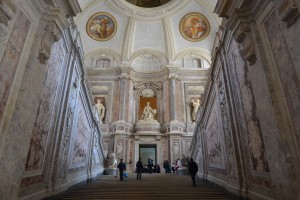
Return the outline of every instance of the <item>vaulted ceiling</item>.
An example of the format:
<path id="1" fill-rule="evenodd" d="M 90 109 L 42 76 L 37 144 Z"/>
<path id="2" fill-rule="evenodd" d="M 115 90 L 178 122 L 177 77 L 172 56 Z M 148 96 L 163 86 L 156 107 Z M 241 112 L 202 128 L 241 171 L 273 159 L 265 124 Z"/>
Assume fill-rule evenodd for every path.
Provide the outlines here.
<path id="1" fill-rule="evenodd" d="M 80 32 L 84 50 L 85 58 L 85 63 L 87 67 L 92 67 L 95 57 L 112 57 L 116 66 L 125 65 L 137 66 L 141 63 L 151 62 L 157 64 L 162 63 L 166 65 L 180 65 L 181 59 L 187 56 L 204 57 L 206 61 L 210 62 L 210 55 L 217 30 L 221 20 L 212 12 L 218 0 L 172 0 L 161 6 L 150 8 L 144 8 L 136 6 L 124 0 L 79 0 L 82 12 L 77 18 L 75 22 Z M 199 13 L 207 19 L 210 28 L 207 36 L 203 39 L 196 41 L 186 39 L 180 29 L 180 21 L 190 13 Z M 110 34 L 109 40 L 98 40 L 92 37 L 94 35 L 87 33 L 91 25 L 87 25 L 92 20 L 94 26 L 97 21 L 105 26 L 111 22 L 114 26 L 114 33 L 111 29 L 103 34 Z M 99 13 L 108 16 L 108 21 L 92 18 Z"/>

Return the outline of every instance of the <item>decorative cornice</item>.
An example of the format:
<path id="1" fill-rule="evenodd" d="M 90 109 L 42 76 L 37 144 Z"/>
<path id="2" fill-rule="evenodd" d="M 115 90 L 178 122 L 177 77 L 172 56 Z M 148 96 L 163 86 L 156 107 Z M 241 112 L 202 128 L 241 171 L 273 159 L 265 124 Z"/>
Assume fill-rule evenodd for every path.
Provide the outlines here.
<path id="1" fill-rule="evenodd" d="M 294 0 L 281 0 L 283 1 L 278 1 L 280 2 L 277 11 L 278 9 L 278 13 L 282 21 L 286 22 L 287 27 L 288 27 L 295 23 L 299 17 L 299 9 L 297 6 L 297 5 Z"/>
<path id="2" fill-rule="evenodd" d="M 60 30 L 55 22 L 51 21 L 47 21 L 45 22 L 45 26 L 44 28 L 45 32 L 42 37 L 41 42 L 41 47 L 40 49 L 38 58 L 42 64 L 46 64 L 46 61 L 50 58 L 51 52 L 51 48 L 54 43 L 59 40 L 62 34 L 61 30 Z"/>

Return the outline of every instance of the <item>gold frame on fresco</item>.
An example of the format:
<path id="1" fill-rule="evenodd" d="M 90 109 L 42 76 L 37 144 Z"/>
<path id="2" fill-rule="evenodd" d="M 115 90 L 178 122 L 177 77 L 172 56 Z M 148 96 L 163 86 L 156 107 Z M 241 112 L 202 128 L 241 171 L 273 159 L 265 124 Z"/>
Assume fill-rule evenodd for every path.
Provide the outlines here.
<path id="1" fill-rule="evenodd" d="M 110 14 L 106 12 L 98 12 L 94 14 L 88 19 L 86 26 L 86 31 L 89 36 L 93 39 L 97 41 L 107 41 L 111 39 L 115 34 L 117 30 L 117 23 L 114 17 Z M 92 19 L 93 21 L 95 17 L 99 16 L 102 15 L 103 15 L 110 19 L 114 24 L 112 25 L 114 25 L 114 29 L 112 33 L 107 37 L 105 38 L 101 38 L 100 36 L 98 37 L 95 36 L 95 33 L 92 33 L 90 29 Z"/>
<path id="2" fill-rule="evenodd" d="M 187 40 L 193 42 L 197 42 L 203 40 L 209 35 L 210 31 L 210 24 L 206 17 L 202 14 L 197 12 L 191 12 L 182 17 L 179 24 L 179 29 L 182 36 L 183 37 Z M 185 22 L 187 19 L 196 18 L 196 17 L 201 18 L 204 22 L 206 24 L 207 28 L 205 33 L 199 37 L 193 38 L 187 35 L 184 29 L 188 29 L 187 28 L 191 29 L 191 27 L 183 27 Z M 190 32 L 192 32 L 191 30 Z"/>

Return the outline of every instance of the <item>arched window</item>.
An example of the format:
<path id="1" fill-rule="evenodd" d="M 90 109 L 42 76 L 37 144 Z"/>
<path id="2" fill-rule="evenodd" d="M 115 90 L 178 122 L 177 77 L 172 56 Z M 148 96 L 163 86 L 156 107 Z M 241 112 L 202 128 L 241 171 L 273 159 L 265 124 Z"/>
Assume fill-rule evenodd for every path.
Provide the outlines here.
<path id="1" fill-rule="evenodd" d="M 108 59 L 99 59 L 101 60 L 97 60 L 96 63 L 96 67 L 99 68 L 109 68 L 110 66 L 110 62 L 112 62 Z"/>
<path id="2" fill-rule="evenodd" d="M 184 68 L 201 68 L 201 60 L 197 58 L 188 58 L 190 59 L 185 59 L 184 62 Z"/>

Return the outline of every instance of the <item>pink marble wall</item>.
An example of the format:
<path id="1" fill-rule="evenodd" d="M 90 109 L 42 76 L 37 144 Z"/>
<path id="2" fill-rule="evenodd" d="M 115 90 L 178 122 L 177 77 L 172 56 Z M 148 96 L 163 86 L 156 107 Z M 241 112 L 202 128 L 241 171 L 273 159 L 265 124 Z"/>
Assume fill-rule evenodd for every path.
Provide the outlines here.
<path id="1" fill-rule="evenodd" d="M 276 68 L 280 77 L 280 81 L 285 98 L 291 120 L 293 124 L 294 131 L 296 135 L 296 139 L 298 140 L 298 143 L 300 143 L 300 88 L 299 73 L 297 73 L 297 68 L 299 72 L 299 66 L 294 65 L 294 60 L 292 60 L 292 54 L 291 53 L 281 25 L 278 21 L 275 13 L 273 13 L 268 19 L 265 23 L 265 27 L 268 37 L 269 42 L 272 49 L 271 53 L 276 63 Z M 288 39 L 294 38 L 299 42 L 299 38 L 292 37 Z M 297 52 L 297 57 L 296 62 L 299 58 L 299 52 Z"/>
<path id="2" fill-rule="evenodd" d="M 1 60 L 0 65 L 0 123 L 2 120 L 4 112 L 12 86 L 15 75 L 19 61 L 27 36 L 31 23 L 29 19 L 21 12 L 19 12 L 9 39 L 5 49 L 4 54 Z"/>
<path id="3" fill-rule="evenodd" d="M 46 148 L 49 131 L 51 122 L 51 118 L 53 121 L 54 110 L 54 106 L 56 101 L 58 85 L 62 82 L 62 72 L 64 56 L 65 55 L 61 40 L 53 45 L 52 54 L 50 58 L 48 63 L 46 75 L 43 87 L 43 91 L 40 100 L 39 100 L 37 113 L 35 113 L 35 118 L 34 125 L 32 129 L 32 134 L 30 142 L 30 148 L 27 156 L 26 167 L 26 171 L 30 171 L 35 170 L 42 169 L 43 165 L 44 157 L 46 153 Z"/>
<path id="4" fill-rule="evenodd" d="M 269 172 L 269 168 L 268 161 L 266 157 L 266 152 L 261 130 L 260 123 L 258 116 L 256 103 L 254 98 L 252 85 L 249 76 L 249 70 L 246 62 L 241 55 L 239 51 L 235 50 L 241 48 L 234 41 L 230 48 L 228 56 L 228 60 L 229 64 L 235 71 L 235 75 L 237 79 L 235 83 L 238 90 L 239 96 L 241 103 L 240 113 L 240 117 L 245 120 L 245 124 L 246 128 L 242 131 L 245 133 L 245 141 L 247 144 L 251 162 L 252 170 L 262 172 Z M 235 106 L 240 107 L 240 104 Z"/>

